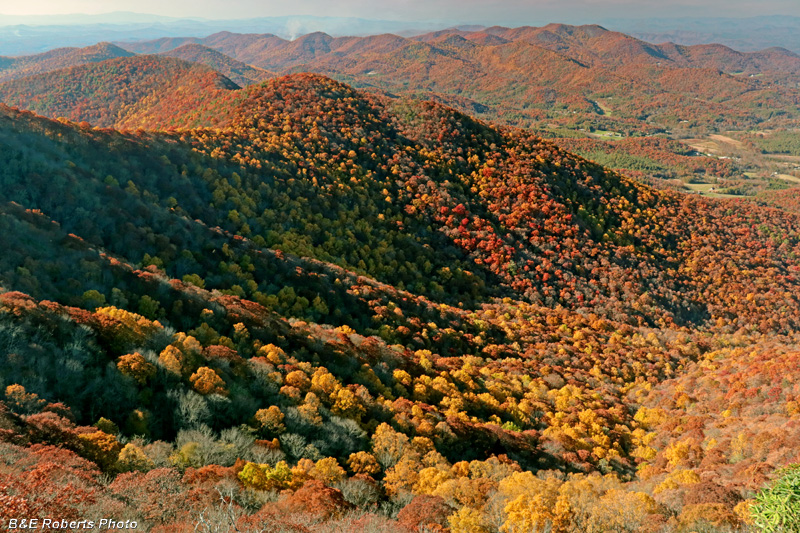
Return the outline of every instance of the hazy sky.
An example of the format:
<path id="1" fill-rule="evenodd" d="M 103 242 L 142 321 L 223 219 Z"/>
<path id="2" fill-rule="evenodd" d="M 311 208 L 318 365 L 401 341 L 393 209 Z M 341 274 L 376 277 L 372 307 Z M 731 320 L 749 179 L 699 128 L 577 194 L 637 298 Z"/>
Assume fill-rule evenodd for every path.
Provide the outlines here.
<path id="1" fill-rule="evenodd" d="M 733 17 L 777 14 L 800 15 L 800 0 L 512 0 L 322 0 L 28 0 L 0 0 L 0 15 L 38 15 L 79 13 L 96 14 L 117 11 L 128 11 L 181 17 L 186 16 L 223 19 L 291 15 L 348 16 L 385 20 L 450 21 L 511 24 L 516 25 L 550 21 L 581 22 L 604 18 L 673 17 L 696 17 L 700 16 Z"/>

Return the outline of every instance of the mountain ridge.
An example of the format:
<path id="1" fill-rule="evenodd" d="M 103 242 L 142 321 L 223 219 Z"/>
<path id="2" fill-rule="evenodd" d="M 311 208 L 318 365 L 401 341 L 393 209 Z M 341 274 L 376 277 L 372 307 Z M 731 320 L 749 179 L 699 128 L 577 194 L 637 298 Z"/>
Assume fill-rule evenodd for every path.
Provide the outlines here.
<path id="1" fill-rule="evenodd" d="M 151 117 L 166 117 L 195 109 L 202 101 L 219 93 L 239 88 L 235 83 L 208 67 L 174 58 L 159 56 L 134 56 L 113 59 L 106 62 L 79 65 L 4 83 L 0 99 L 8 104 L 40 111 L 54 118 L 63 117 L 101 127 L 116 126 L 122 128 L 135 129 L 154 122 Z"/>
<path id="2" fill-rule="evenodd" d="M 195 48 L 184 59 L 199 60 L 235 78 L 239 85 L 262 81 L 272 73 L 281 74 L 304 71 L 318 72 L 367 89 L 439 99 L 463 106 L 461 110 L 480 110 L 486 117 L 526 128 L 546 120 L 567 124 L 572 111 L 609 129 L 652 134 L 689 124 L 716 123 L 731 129 L 751 128 L 769 123 L 782 128 L 798 119 L 790 112 L 777 113 L 778 109 L 793 109 L 798 100 L 794 91 L 800 69 L 800 56 L 774 49 L 744 54 L 719 45 L 678 46 L 671 43 L 653 45 L 598 26 L 573 26 L 554 24 L 542 27 L 505 28 L 494 27 L 476 32 L 445 30 L 411 38 L 389 35 L 362 37 L 332 37 L 319 31 L 290 41 L 268 34 L 236 34 L 224 31 L 205 38 L 170 38 L 128 46 L 132 52 L 170 54 L 170 50 L 190 44 L 205 46 L 231 58 Z M 511 70 L 505 62 L 508 57 L 519 57 L 520 64 L 539 72 L 532 77 L 520 67 Z M 775 108 L 763 109 L 755 100 L 765 97 Z M 567 61 L 584 68 L 570 75 Z M 5 67 L 14 77 L 25 75 Z M 44 70 L 62 65 L 53 63 Z"/>
<path id="3" fill-rule="evenodd" d="M 0 57 L 0 81 L 6 81 L 25 77 L 40 73 L 44 73 L 62 68 L 122 57 L 131 57 L 131 53 L 113 44 L 106 42 L 83 48 L 66 48 L 56 49 L 33 56 L 13 57 Z"/>
<path id="4" fill-rule="evenodd" d="M 328 75 L 358 86 L 399 93 L 465 97 L 487 107 L 488 117 L 527 127 L 545 118 L 565 121 L 561 108 L 597 116 L 612 130 L 636 128 L 646 133 L 678 127 L 681 121 L 714 123 L 718 117 L 726 127 L 739 129 L 754 126 L 771 119 L 779 122 L 773 113 L 766 113 L 753 101 L 758 95 L 772 92 L 776 86 L 781 109 L 791 108 L 797 103 L 794 91 L 800 66 L 800 56 L 775 50 L 743 54 L 719 45 L 678 46 L 671 43 L 655 45 L 597 26 L 573 26 L 553 24 L 542 27 L 493 27 L 476 32 L 445 30 L 408 38 L 387 35 L 376 37 L 333 37 L 319 32 L 288 41 L 271 36 L 216 34 L 198 41 L 244 62 L 281 74 L 306 70 Z M 521 42 L 544 49 L 586 67 L 585 82 L 575 85 L 548 73 L 559 66 L 543 65 L 544 79 L 513 74 L 498 60 L 520 49 Z M 610 113 L 596 113 L 595 101 L 617 93 L 617 102 L 604 102 Z M 688 77 L 695 83 L 696 91 L 684 91 L 671 80 Z M 133 49 L 141 53 L 163 49 L 163 44 L 138 43 Z M 656 97 L 661 101 L 644 113 L 641 106 Z M 696 100 L 718 100 L 713 108 L 701 105 Z M 494 86 L 492 93 L 481 93 L 479 86 Z M 515 96 L 516 87 L 523 87 L 527 95 Z M 628 87 L 639 87 L 632 94 Z"/>
<path id="5" fill-rule="evenodd" d="M 181 46 L 162 53 L 163 56 L 173 57 L 194 63 L 203 64 L 218 72 L 241 87 L 261 82 L 276 75 L 271 72 L 251 66 L 233 59 L 211 48 L 195 43 L 188 43 Z"/>
<path id="6" fill-rule="evenodd" d="M 743 508 L 773 473 L 796 456 L 797 341 L 800 328 L 800 216 L 740 201 L 714 200 L 657 190 L 571 154 L 525 130 L 493 125 L 436 103 L 372 94 L 317 74 L 299 73 L 240 88 L 210 69 L 159 55 L 111 60 L 124 74 L 126 65 L 180 73 L 167 81 L 180 85 L 202 73 L 207 82 L 187 89 L 196 99 L 183 106 L 146 95 L 122 122 L 148 122 L 152 130 L 118 131 L 0 106 L 0 232 L 7 237 L 0 264 L 0 331 L 7 340 L 0 352 L 0 451 L 21 460 L 0 462 L 3 498 L 60 513 L 114 509 L 147 527 L 171 530 L 205 520 L 225 529 L 255 527 L 270 530 L 310 523 L 362 531 L 366 523 L 405 533 L 433 523 L 444 529 L 466 516 L 486 531 L 527 528 L 531 493 L 551 501 L 542 520 L 572 533 L 613 528 L 621 515 L 629 531 L 662 530 L 669 521 L 700 528 L 711 509 L 729 525 L 744 524 Z M 104 65 L 72 67 L 90 81 Z M 91 495 L 77 504 L 52 494 Z M 224 508 L 213 506 L 225 488 L 232 490 Z M 121 76 L 94 88 L 126 87 Z M 46 475 L 53 463 L 73 477 Z"/>

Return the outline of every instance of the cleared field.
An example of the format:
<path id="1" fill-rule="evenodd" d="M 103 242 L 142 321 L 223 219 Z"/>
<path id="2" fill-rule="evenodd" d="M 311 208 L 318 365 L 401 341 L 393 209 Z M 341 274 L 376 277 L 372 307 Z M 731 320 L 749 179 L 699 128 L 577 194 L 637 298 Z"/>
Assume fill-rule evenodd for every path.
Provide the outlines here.
<path id="1" fill-rule="evenodd" d="M 597 100 L 595 103 L 603 112 L 605 116 L 609 116 L 607 117 L 613 116 L 613 112 L 611 108 L 607 104 L 600 100 Z"/>
<path id="2" fill-rule="evenodd" d="M 709 139 L 725 145 L 730 145 L 736 148 L 741 148 L 745 145 L 740 141 L 727 136 L 717 134 L 709 135 Z"/>
<path id="3" fill-rule="evenodd" d="M 592 137 L 604 140 L 615 140 L 623 138 L 622 134 L 618 132 L 603 130 L 596 130 L 588 135 Z"/>
<path id="4" fill-rule="evenodd" d="M 739 150 L 747 148 L 742 142 L 727 136 L 717 134 L 713 134 L 705 138 L 696 138 L 683 140 L 683 142 L 695 150 L 699 152 L 715 155 L 730 153 L 731 150 Z"/>
<path id="5" fill-rule="evenodd" d="M 713 184 L 700 183 L 698 184 L 685 184 L 684 187 L 691 191 L 701 195 L 713 198 L 746 198 L 750 196 L 741 195 L 725 194 L 717 192 L 719 189 L 719 185 Z"/>
<path id="6" fill-rule="evenodd" d="M 800 156 L 796 156 L 781 154 L 763 154 L 766 158 L 780 161 L 800 163 Z"/>
<path id="7" fill-rule="evenodd" d="M 796 176 L 791 175 L 787 174 L 778 174 L 774 176 L 774 177 L 787 181 L 795 183 L 800 183 L 800 179 Z"/>

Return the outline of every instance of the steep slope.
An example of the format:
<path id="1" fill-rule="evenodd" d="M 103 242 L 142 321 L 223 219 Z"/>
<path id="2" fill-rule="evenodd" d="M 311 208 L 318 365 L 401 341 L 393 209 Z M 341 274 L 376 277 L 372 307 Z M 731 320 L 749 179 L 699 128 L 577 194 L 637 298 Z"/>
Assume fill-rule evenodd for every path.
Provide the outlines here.
<path id="1" fill-rule="evenodd" d="M 116 58 L 133 56 L 133 54 L 110 43 L 100 43 L 93 46 L 82 48 L 62 48 L 31 56 L 0 58 L 0 82 L 26 77 L 32 75 L 89 63 L 94 63 Z"/>
<path id="2" fill-rule="evenodd" d="M 251 85 L 276 76 L 271 72 L 251 66 L 233 59 L 215 50 L 199 44 L 186 44 L 179 47 L 163 53 L 163 55 L 205 65 L 218 72 L 240 86 Z"/>
<path id="3" fill-rule="evenodd" d="M 324 74 L 360 87 L 377 88 L 393 94 L 419 95 L 459 105 L 462 110 L 479 111 L 486 117 L 514 125 L 528 126 L 545 121 L 577 129 L 596 122 L 600 128 L 629 133 L 651 133 L 690 125 L 711 124 L 716 128 L 743 129 L 794 124 L 800 119 L 796 111 L 800 105 L 796 89 L 800 72 L 800 56 L 784 50 L 773 49 L 752 53 L 741 53 L 720 45 L 677 46 L 671 43 L 655 45 L 597 26 L 573 26 L 554 24 L 539 28 L 528 27 L 514 28 L 494 27 L 479 31 L 445 30 L 408 39 L 390 35 L 336 38 L 321 33 L 309 34 L 290 42 L 271 35 L 220 33 L 198 41 L 238 60 L 279 73 L 309 71 Z M 137 44 L 136 50 L 159 50 L 181 43 L 163 40 Z"/>
<path id="4" fill-rule="evenodd" d="M 161 117 L 166 125 L 207 128 L 213 124 L 223 132 L 198 138 L 193 150 L 255 169 L 249 186 L 255 191 L 264 167 L 277 156 L 284 174 L 310 176 L 299 185 L 288 185 L 292 202 L 314 196 L 319 212 L 338 214 L 325 224 L 292 221 L 291 209 L 275 210 L 266 199 L 242 213 L 235 203 L 206 223 L 261 236 L 264 243 L 361 270 L 385 282 L 433 295 L 461 285 L 424 282 L 427 272 L 398 268 L 403 262 L 380 252 L 383 243 L 406 242 L 405 233 L 438 240 L 420 243 L 454 255 L 439 258 L 414 244 L 416 261 L 429 262 L 434 271 L 455 265 L 480 277 L 465 277 L 464 298 L 479 282 L 531 301 L 597 310 L 653 325 L 668 323 L 711 327 L 730 316 L 729 305 L 706 291 L 725 293 L 732 284 L 748 283 L 729 271 L 712 281 L 698 279 L 693 235 L 723 243 L 739 240 L 735 231 L 716 228 L 728 224 L 738 228 L 739 214 L 708 221 L 713 231 L 682 220 L 698 200 L 658 195 L 615 174 L 576 159 L 527 134 L 497 131 L 436 106 L 385 102 L 317 77 L 301 75 L 240 90 L 215 90 L 217 96 L 196 101 L 184 116 L 175 113 Z M 374 223 L 359 238 L 368 239 L 362 252 L 342 254 L 340 233 L 327 226 L 339 216 L 351 221 L 383 202 L 392 206 L 383 223 Z M 784 250 L 777 251 L 742 268 L 758 278 L 775 267 L 788 277 L 772 280 L 791 292 Z M 316 186 L 328 191 L 347 175 L 369 194 L 358 200 L 359 210 L 353 211 L 353 201 L 315 195 Z M 758 312 L 739 307 L 735 305 L 740 320 L 757 320 Z M 653 232 L 643 232 L 640 227 L 650 227 L 650 216 L 664 218 Z M 719 248 L 717 262 L 738 252 L 726 246 Z M 145 108 L 122 124 L 155 115 Z M 756 216 L 763 221 L 774 216 L 766 211 Z M 425 147 L 426 156 L 419 158 L 416 146 Z M 785 220 L 784 234 L 795 221 Z M 701 209 L 718 209 L 714 203 Z M 448 296 L 457 302 L 459 292 Z"/>
<path id="5" fill-rule="evenodd" d="M 62 117 L 77 121 L 86 121 L 95 126 L 133 129 L 143 127 L 169 127 L 172 118 L 198 107 L 204 100 L 238 88 L 233 82 L 207 67 L 176 59 L 156 56 L 137 56 L 120 58 L 51 72 L 0 84 L 0 102 L 34 111 L 53 118 Z"/>
<path id="6" fill-rule="evenodd" d="M 526 528 L 527 494 L 539 494 L 549 503 L 542 520 L 571 532 L 611 529 L 608 517 L 624 516 L 629 531 L 659 530 L 670 519 L 698 529 L 711 511 L 732 526 L 742 523 L 735 506 L 796 454 L 796 337 L 800 328 L 800 217 L 764 207 L 656 191 L 562 150 L 526 132 L 490 126 L 444 106 L 365 94 L 321 76 L 300 73 L 237 90 L 218 89 L 174 122 L 181 131 L 123 133 L 50 120 L 0 105 L 0 234 L 6 236 L 0 262 L 0 391 L 0 450 L 17 459 L 0 465 L 0 495 L 18 508 L 75 514 L 111 504 L 148 527 L 174 530 L 208 515 L 221 490 L 228 490 L 224 520 L 269 530 L 328 520 L 351 508 L 391 516 L 405 506 L 388 528 L 417 528 L 421 507 L 436 507 L 422 518 L 453 525 L 464 516 L 492 531 Z M 59 496 L 58 487 L 69 477 L 87 496 L 76 501 Z M 767 390 L 754 371 L 762 364 L 784 381 Z M 41 476 L 49 461 L 63 465 L 60 476 Z M 770 433 L 748 443 L 747 423 Z M 100 470 L 115 480 L 100 484 Z M 446 46 L 470 46 L 452 38 Z"/>
<path id="7" fill-rule="evenodd" d="M 254 65 L 271 49 L 278 48 L 290 42 L 271 34 L 241 34 L 229 32 L 220 32 L 204 38 L 165 38 L 135 43 L 118 43 L 125 49 L 138 54 L 147 54 L 164 53 L 187 44 L 200 44 L 219 51 L 243 62 Z"/>
<path id="8" fill-rule="evenodd" d="M 800 64 L 800 56 L 787 50 L 774 48 L 757 52 L 739 52 L 726 46 L 716 44 L 684 46 L 667 43 L 659 45 L 648 43 L 619 32 L 610 31 L 598 25 L 574 26 L 559 24 L 552 24 L 539 28 L 529 27 L 511 28 L 495 27 L 487 29 L 485 33 L 514 41 L 527 41 L 594 64 L 620 66 L 635 63 L 659 65 L 665 62 L 675 67 L 688 67 L 719 70 L 725 72 L 736 72 L 757 73 L 766 71 L 796 73 Z"/>

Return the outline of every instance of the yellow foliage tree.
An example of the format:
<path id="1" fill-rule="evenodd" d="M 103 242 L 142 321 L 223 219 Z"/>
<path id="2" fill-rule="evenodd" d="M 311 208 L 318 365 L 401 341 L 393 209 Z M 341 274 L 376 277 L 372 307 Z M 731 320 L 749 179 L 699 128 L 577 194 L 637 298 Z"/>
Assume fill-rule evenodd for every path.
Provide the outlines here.
<path id="1" fill-rule="evenodd" d="M 116 464 L 118 457 L 122 447 L 118 440 L 114 436 L 101 431 L 97 431 L 93 433 L 83 434 L 79 435 L 82 445 L 82 454 L 88 459 L 96 463 L 103 471 L 111 471 Z"/>
<path id="2" fill-rule="evenodd" d="M 677 489 L 683 486 L 699 483 L 702 479 L 695 471 L 687 469 L 676 469 L 668 474 L 666 478 L 658 485 L 657 485 L 653 491 L 654 494 L 658 494 L 666 490 L 672 490 Z"/>
<path id="3" fill-rule="evenodd" d="M 280 461 L 273 468 L 268 464 L 258 464 L 250 462 L 246 463 L 243 469 L 239 472 L 238 476 L 244 485 L 262 490 L 267 490 L 284 489 L 289 487 L 292 481 L 292 471 L 285 461 Z"/>
<path id="4" fill-rule="evenodd" d="M 334 404 L 332 410 L 334 414 L 358 420 L 366 413 L 366 410 L 353 392 L 346 388 L 340 388 L 333 398 L 334 400 Z"/>
<path id="5" fill-rule="evenodd" d="M 666 411 L 660 408 L 656 408 L 640 407 L 633 419 L 638 422 L 642 428 L 646 430 L 655 428 L 668 418 Z"/>
<path id="6" fill-rule="evenodd" d="M 603 533 L 611 531 L 622 533 L 636 533 L 642 530 L 649 514 L 655 512 L 656 504 L 650 496 L 641 492 L 628 491 L 623 489 L 613 489 L 606 492 L 597 502 L 592 509 L 585 529 L 586 533 Z"/>
<path id="7" fill-rule="evenodd" d="M 436 487 L 432 494 L 441 497 L 449 503 L 454 504 L 458 507 L 464 506 L 479 509 L 485 505 L 490 494 L 496 491 L 497 483 L 492 480 L 485 478 L 470 479 L 463 477 L 457 477 L 457 478 L 446 480 Z"/>
<path id="8" fill-rule="evenodd" d="M 146 472 L 154 468 L 154 462 L 142 449 L 132 443 L 128 443 L 123 447 L 118 456 L 116 469 L 121 472 L 138 471 Z"/>
<path id="9" fill-rule="evenodd" d="M 287 374 L 284 380 L 287 385 L 292 386 L 302 391 L 307 391 L 311 385 L 311 381 L 306 374 L 306 373 L 301 370 L 295 370 Z"/>
<path id="10" fill-rule="evenodd" d="M 339 465 L 337 460 L 333 457 L 329 457 L 318 460 L 310 472 L 310 476 L 328 485 L 341 481 L 345 476 L 345 470 Z"/>
<path id="11" fill-rule="evenodd" d="M 386 423 L 382 423 L 376 429 L 372 438 L 372 449 L 375 457 L 384 469 L 390 468 L 399 461 L 408 445 L 409 441 L 407 436 L 396 431 Z"/>
<path id="12" fill-rule="evenodd" d="M 311 379 L 311 390 L 316 393 L 321 397 L 330 398 L 341 388 L 341 384 L 336 377 L 324 368 L 322 367 L 316 369 Z"/>
<path id="13" fill-rule="evenodd" d="M 190 381 L 196 391 L 203 395 L 218 394 L 226 396 L 228 392 L 225 386 L 224 380 L 212 369 L 208 367 L 200 367 L 197 371 L 190 376 Z"/>
<path id="14" fill-rule="evenodd" d="M 181 332 L 174 336 L 174 344 L 184 355 L 199 354 L 202 350 L 202 346 L 198 340 L 194 337 Z"/>
<path id="15" fill-rule="evenodd" d="M 255 417 L 256 422 L 265 430 L 271 434 L 282 434 L 285 430 L 284 419 L 284 415 L 279 407 L 273 405 L 266 409 L 260 409 L 256 412 Z"/>
<path id="16" fill-rule="evenodd" d="M 416 454 L 406 454 L 392 467 L 386 471 L 384 479 L 384 486 L 387 493 L 391 495 L 397 494 L 403 491 L 411 492 L 418 481 L 419 477 L 419 473 L 422 468 L 422 464 L 417 459 Z"/>
<path id="17" fill-rule="evenodd" d="M 467 507 L 463 507 L 448 518 L 451 533 L 489 533 L 492 531 L 486 517 L 478 510 Z"/>
<path id="18" fill-rule="evenodd" d="M 438 487 L 447 481 L 453 479 L 454 477 L 450 469 L 442 469 L 435 467 L 429 467 L 421 470 L 416 483 L 413 487 L 413 491 L 417 494 L 434 494 Z"/>
<path id="19" fill-rule="evenodd" d="M 569 477 L 558 489 L 558 500 L 560 504 L 559 508 L 563 511 L 568 509 L 570 528 L 579 531 L 587 530 L 591 523 L 591 516 L 597 506 L 600 499 L 607 491 L 621 488 L 621 484 L 617 478 L 611 474 L 604 476 L 597 474 L 586 475 L 578 474 Z M 560 520 L 564 524 L 564 516 Z"/>
<path id="20" fill-rule="evenodd" d="M 728 508 L 725 504 L 719 503 L 703 503 L 699 504 L 687 505 L 682 511 L 678 518 L 681 529 L 688 531 L 694 529 L 698 530 L 710 526 L 717 530 L 733 530 L 741 526 L 742 522 L 735 512 Z"/>
<path id="21" fill-rule="evenodd" d="M 380 472 L 380 466 L 374 456 L 370 453 L 362 451 L 350 454 L 347 462 L 349 469 L 355 474 L 363 474 L 372 476 Z"/>
<path id="22" fill-rule="evenodd" d="M 159 355 L 159 362 L 167 371 L 175 375 L 180 376 L 182 372 L 184 357 L 181 351 L 176 347 L 172 345 L 168 345 Z"/>
<path id="23" fill-rule="evenodd" d="M 109 327 L 113 328 L 116 340 L 125 344 L 140 344 L 151 335 L 164 328 L 158 321 L 151 321 L 141 315 L 111 306 L 96 309 L 95 314 L 99 319 Z"/>
<path id="24" fill-rule="evenodd" d="M 688 460 L 691 449 L 691 442 L 687 440 L 677 442 L 673 442 L 668 446 L 664 452 L 664 456 L 667 460 L 670 467 L 675 467 L 685 463 Z"/>
<path id="25" fill-rule="evenodd" d="M 308 392 L 303 403 L 297 408 L 302 417 L 310 423 L 319 426 L 324 422 L 319 412 L 321 405 L 319 398 L 312 392 Z"/>
<path id="26" fill-rule="evenodd" d="M 272 363 L 276 365 L 283 364 L 286 362 L 286 354 L 281 348 L 276 346 L 272 344 L 268 344 L 261 347 L 258 351 L 258 355 L 264 357 Z"/>
<path id="27" fill-rule="evenodd" d="M 557 509 L 558 491 L 562 483 L 555 478 L 539 479 L 530 472 L 518 472 L 501 481 L 498 491 L 507 501 L 504 510 L 506 518 L 500 529 L 505 533 L 537 533 L 546 531 L 555 533 L 564 531 L 564 508 L 565 500 L 561 500 L 561 506 Z"/>
<path id="28" fill-rule="evenodd" d="M 44 400 L 39 398 L 37 394 L 33 393 L 28 393 L 22 385 L 17 384 L 13 384 L 6 387 L 5 393 L 9 406 L 14 411 L 20 414 L 31 414 L 39 411 L 48 403 Z"/>
<path id="29" fill-rule="evenodd" d="M 132 377 L 139 383 L 143 385 L 149 380 L 156 375 L 156 367 L 150 363 L 139 353 L 136 352 L 135 353 L 124 355 L 117 360 L 117 367 L 122 374 Z"/>
<path id="30" fill-rule="evenodd" d="M 202 461 L 200 455 L 200 445 L 196 442 L 188 442 L 170 456 L 170 460 L 173 465 L 179 468 L 198 467 L 202 466 Z"/>

